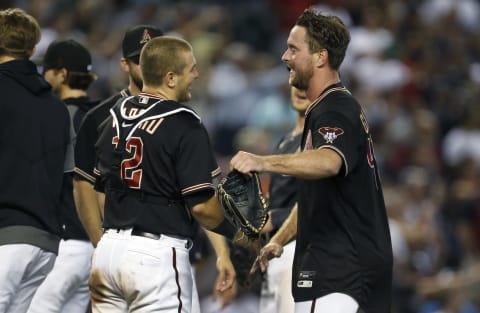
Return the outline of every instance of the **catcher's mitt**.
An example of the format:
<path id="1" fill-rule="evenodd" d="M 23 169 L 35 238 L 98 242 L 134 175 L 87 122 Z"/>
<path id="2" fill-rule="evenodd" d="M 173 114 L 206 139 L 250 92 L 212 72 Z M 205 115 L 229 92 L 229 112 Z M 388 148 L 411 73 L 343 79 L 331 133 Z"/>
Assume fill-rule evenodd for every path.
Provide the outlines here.
<path id="1" fill-rule="evenodd" d="M 227 218 L 246 235 L 250 238 L 255 239 L 259 237 L 261 230 L 267 222 L 268 213 L 267 215 L 268 207 L 262 192 L 258 173 L 254 173 L 250 176 L 246 175 L 234 170 L 229 173 L 226 177 L 222 179 L 217 188 L 217 196 Z"/>

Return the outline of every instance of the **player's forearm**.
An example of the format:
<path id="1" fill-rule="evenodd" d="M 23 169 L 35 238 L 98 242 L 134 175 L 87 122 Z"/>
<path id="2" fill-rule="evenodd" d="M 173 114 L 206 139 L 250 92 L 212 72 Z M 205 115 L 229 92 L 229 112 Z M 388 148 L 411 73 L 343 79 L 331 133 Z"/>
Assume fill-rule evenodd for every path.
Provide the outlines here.
<path id="1" fill-rule="evenodd" d="M 92 186 L 89 182 L 75 179 L 74 182 L 74 198 L 77 210 L 77 214 L 93 245 L 96 246 L 101 237 L 103 232 L 102 227 L 102 215 L 97 200 L 96 193 Z"/>
<path id="2" fill-rule="evenodd" d="M 224 218 L 223 213 L 219 207 L 217 199 L 215 195 L 209 199 L 205 202 L 194 205 L 191 210 L 192 214 L 197 220 L 202 225 L 209 230 L 212 230 L 222 222 Z"/>
<path id="3" fill-rule="evenodd" d="M 337 175 L 342 165 L 342 160 L 336 152 L 330 149 L 317 149 L 294 154 L 260 156 L 264 171 L 294 176 L 306 179 L 315 179 L 334 176 Z"/>
<path id="4" fill-rule="evenodd" d="M 224 237 L 219 234 L 213 232 L 209 230 L 205 229 L 206 234 L 209 239 L 216 254 L 217 258 L 225 257 L 229 257 L 230 251 L 228 247 L 227 243 Z"/>
<path id="5" fill-rule="evenodd" d="M 296 203 L 290 214 L 282 225 L 274 236 L 270 240 L 270 242 L 274 242 L 282 246 L 286 244 L 292 240 L 296 236 L 297 230 L 297 216 L 298 206 Z"/>

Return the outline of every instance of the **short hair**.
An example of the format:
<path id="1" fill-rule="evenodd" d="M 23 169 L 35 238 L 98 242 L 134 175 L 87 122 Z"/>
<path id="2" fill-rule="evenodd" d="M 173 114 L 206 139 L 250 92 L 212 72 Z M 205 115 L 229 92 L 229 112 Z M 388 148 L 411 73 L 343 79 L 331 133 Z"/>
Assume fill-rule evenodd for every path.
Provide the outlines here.
<path id="1" fill-rule="evenodd" d="M 345 56 L 346 50 L 350 41 L 350 34 L 347 28 L 339 17 L 331 15 L 323 15 L 312 7 L 305 10 L 299 17 L 296 22 L 296 25 L 305 27 L 307 31 L 307 38 L 310 52 L 313 53 L 325 48 L 328 52 L 330 65 L 334 70 L 338 70 Z"/>
<path id="2" fill-rule="evenodd" d="M 7 55 L 15 58 L 16 59 L 28 59 L 31 55 L 33 50 L 40 40 L 41 36 L 41 33 L 39 25 L 35 18 L 18 8 L 11 8 L 0 11 L 0 55 Z"/>
<path id="3" fill-rule="evenodd" d="M 171 36 L 163 36 L 159 37 L 153 38 L 142 48 L 140 59 L 140 64 L 144 85 L 157 86 L 161 84 L 165 76 L 168 72 L 172 72 L 179 74 L 183 72 L 187 64 L 183 54 L 193 50 L 191 45 L 183 39 Z"/>

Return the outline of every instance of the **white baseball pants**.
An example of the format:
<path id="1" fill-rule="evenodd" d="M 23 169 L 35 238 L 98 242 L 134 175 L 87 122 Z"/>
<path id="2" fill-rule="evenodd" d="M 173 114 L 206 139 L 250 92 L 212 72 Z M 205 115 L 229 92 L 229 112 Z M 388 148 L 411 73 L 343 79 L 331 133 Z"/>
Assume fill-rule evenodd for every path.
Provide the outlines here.
<path id="1" fill-rule="evenodd" d="M 22 313 L 26 312 L 37 288 L 42 282 L 54 266 L 56 255 L 52 252 L 48 252 L 38 247 L 27 244 L 9 244 L 0 246 L 0 312 L 5 313 Z"/>
<path id="2" fill-rule="evenodd" d="M 332 293 L 311 301 L 295 302 L 295 313 L 355 313 L 358 311 L 359 307 L 358 303 L 350 296 L 343 293 Z"/>
<path id="3" fill-rule="evenodd" d="M 94 253 L 89 281 L 93 313 L 145 313 L 149 312 L 170 313 L 192 313 L 192 292 L 193 280 L 192 269 L 189 259 L 189 251 L 191 244 L 188 240 L 175 238 L 163 235 L 158 239 L 152 239 L 131 235 L 131 229 L 123 230 L 114 230 L 110 229 L 104 233 Z"/>
<path id="4" fill-rule="evenodd" d="M 293 313 L 295 306 L 291 288 L 293 260 L 295 249 L 295 241 L 293 241 L 284 246 L 282 255 L 278 258 L 271 259 L 267 268 L 267 275 L 266 280 L 262 283 L 262 287 L 260 301 L 260 313 Z"/>
<path id="5" fill-rule="evenodd" d="M 28 313 L 85 313 L 90 299 L 88 284 L 92 255 L 94 250 L 93 246 L 89 241 L 77 240 L 61 240 L 59 248 L 59 252 L 53 268 L 37 290 L 28 309 Z"/>

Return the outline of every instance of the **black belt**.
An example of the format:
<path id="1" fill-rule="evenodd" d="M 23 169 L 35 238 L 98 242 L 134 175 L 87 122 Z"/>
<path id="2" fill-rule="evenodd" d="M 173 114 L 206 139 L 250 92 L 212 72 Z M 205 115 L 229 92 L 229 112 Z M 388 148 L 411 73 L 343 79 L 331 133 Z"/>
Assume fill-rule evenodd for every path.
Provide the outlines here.
<path id="1" fill-rule="evenodd" d="M 136 236 L 145 237 L 151 239 L 157 240 L 160 239 L 161 235 L 161 234 L 152 233 L 143 231 L 139 229 L 135 228 L 133 228 L 131 234 L 131 235 Z"/>
<path id="2" fill-rule="evenodd" d="M 147 238 L 157 240 L 161 238 L 162 234 L 147 232 L 135 227 L 134 227 L 131 232 L 132 237 L 133 236 L 138 236 Z M 171 237 L 182 240 L 186 240 L 189 242 L 193 241 L 192 240 L 186 237 L 175 235 L 169 234 L 165 236 Z M 104 229 L 104 233 L 108 230 L 112 230 L 117 231 L 117 233 L 122 229 L 120 228 L 108 228 Z"/>

